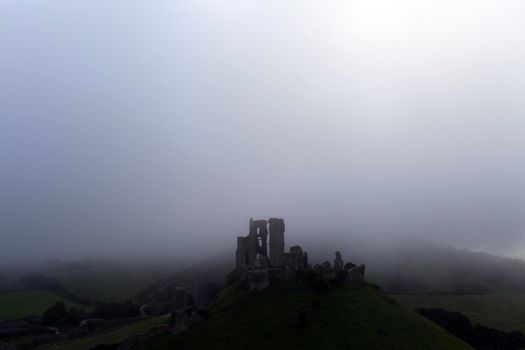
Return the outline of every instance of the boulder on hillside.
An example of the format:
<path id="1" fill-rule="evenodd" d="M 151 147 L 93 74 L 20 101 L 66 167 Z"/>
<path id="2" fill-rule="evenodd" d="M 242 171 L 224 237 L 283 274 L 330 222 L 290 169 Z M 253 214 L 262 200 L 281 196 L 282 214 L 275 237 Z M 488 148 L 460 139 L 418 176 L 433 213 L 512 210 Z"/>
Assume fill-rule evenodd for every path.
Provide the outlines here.
<path id="1" fill-rule="evenodd" d="M 349 270 L 345 282 L 346 285 L 358 285 L 362 282 L 364 281 L 365 267 L 365 265 L 360 265 Z"/>
<path id="2" fill-rule="evenodd" d="M 355 267 L 356 267 L 356 265 L 350 262 L 349 262 L 345 264 L 344 267 L 345 270 L 350 270 Z"/>
<path id="3" fill-rule="evenodd" d="M 191 291 L 194 304 L 196 308 L 206 308 L 210 303 L 219 293 L 219 288 L 216 283 L 202 283 L 196 285 L 192 287 Z"/>
<path id="4" fill-rule="evenodd" d="M 97 318 L 93 318 L 91 319 L 86 319 L 81 321 L 78 327 L 78 328 L 83 329 L 88 329 L 89 331 L 93 331 L 102 327 L 107 322 L 105 319 Z"/>
<path id="5" fill-rule="evenodd" d="M 332 267 L 329 261 L 324 261 L 320 266 L 321 271 L 325 273 L 331 272 L 332 271 Z"/>
<path id="6" fill-rule="evenodd" d="M 188 330 L 190 325 L 190 320 L 186 312 L 184 311 L 178 311 L 174 313 L 175 317 L 175 321 L 170 331 L 174 334 L 179 334 L 184 332 Z"/>

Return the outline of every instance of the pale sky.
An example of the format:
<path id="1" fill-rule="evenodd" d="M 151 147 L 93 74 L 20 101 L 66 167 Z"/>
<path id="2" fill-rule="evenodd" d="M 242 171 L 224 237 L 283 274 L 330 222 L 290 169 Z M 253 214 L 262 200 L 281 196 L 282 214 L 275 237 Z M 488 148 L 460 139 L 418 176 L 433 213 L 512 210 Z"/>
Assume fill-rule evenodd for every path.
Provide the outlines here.
<path id="1" fill-rule="evenodd" d="M 442 244 L 525 258 L 525 2 L 520 0 L 284 1 L 140 1 L 0 0 L 0 260 L 145 254 L 196 254 L 234 246 L 236 236 L 246 232 L 248 218 L 284 217 L 292 238 L 311 235 L 343 240 L 348 234 L 379 237 L 413 236 Z"/>

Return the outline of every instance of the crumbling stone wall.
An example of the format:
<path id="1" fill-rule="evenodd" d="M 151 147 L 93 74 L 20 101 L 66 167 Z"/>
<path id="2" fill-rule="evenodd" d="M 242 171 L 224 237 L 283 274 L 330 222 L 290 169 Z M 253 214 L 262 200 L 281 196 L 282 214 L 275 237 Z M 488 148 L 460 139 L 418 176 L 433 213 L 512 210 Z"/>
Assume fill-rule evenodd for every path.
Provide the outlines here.
<path id="1" fill-rule="evenodd" d="M 249 232 L 247 236 L 237 237 L 236 268 L 236 273 L 240 280 L 247 283 L 250 290 L 259 290 L 264 288 L 275 280 L 294 278 L 296 270 L 308 268 L 308 254 L 304 252 L 300 246 L 292 246 L 289 253 L 284 252 L 285 245 L 284 238 L 285 226 L 283 218 L 271 218 L 268 220 L 254 220 L 251 218 L 249 224 Z"/>
<path id="2" fill-rule="evenodd" d="M 244 270 L 246 266 L 262 265 L 264 267 L 282 267 L 284 264 L 284 235 L 285 227 L 283 218 L 271 218 L 268 220 L 255 220 L 252 218 L 249 223 L 249 232 L 247 236 L 241 236 L 237 238 L 236 265 L 238 271 Z"/>
<path id="3" fill-rule="evenodd" d="M 265 220 L 254 220 L 250 218 L 249 233 L 250 237 L 256 237 L 257 241 L 255 252 L 260 255 L 267 256 L 268 244 L 268 222 Z"/>
<path id="4" fill-rule="evenodd" d="M 249 242 L 248 237 L 238 237 L 237 240 L 236 262 L 237 269 L 239 269 L 244 265 L 250 265 L 250 260 L 248 252 L 248 244 Z"/>
<path id="5" fill-rule="evenodd" d="M 338 251 L 336 251 L 335 254 L 336 257 L 334 261 L 334 267 L 333 265 L 334 271 L 338 271 L 342 269 L 343 269 L 344 263 L 342 259 L 341 253 Z"/>
<path id="6" fill-rule="evenodd" d="M 283 218 L 269 218 L 270 236 L 270 265 L 274 267 L 284 266 L 283 260 L 285 243 L 284 238 L 285 226 Z"/>

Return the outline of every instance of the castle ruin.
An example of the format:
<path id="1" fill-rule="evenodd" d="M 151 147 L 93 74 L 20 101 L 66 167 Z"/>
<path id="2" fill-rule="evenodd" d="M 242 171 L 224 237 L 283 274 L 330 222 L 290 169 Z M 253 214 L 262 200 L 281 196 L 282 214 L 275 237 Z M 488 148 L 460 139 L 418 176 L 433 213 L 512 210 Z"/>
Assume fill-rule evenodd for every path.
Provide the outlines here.
<path id="1" fill-rule="evenodd" d="M 304 252 L 300 246 L 292 246 L 289 252 L 285 252 L 285 243 L 284 238 L 285 226 L 283 218 L 271 218 L 268 220 L 255 220 L 252 218 L 249 223 L 249 232 L 247 236 L 241 236 L 237 238 L 236 267 L 238 273 L 242 281 L 252 278 L 256 275 L 266 275 L 265 280 L 268 274 L 285 278 L 294 274 L 296 270 L 306 268 L 308 264 L 308 254 Z"/>
<path id="2" fill-rule="evenodd" d="M 285 280 L 295 280 L 298 276 L 297 272 L 302 270 L 309 269 L 321 274 L 338 274 L 342 276 L 346 285 L 357 285 L 364 280 L 365 265 L 357 266 L 349 261 L 345 264 L 339 251 L 335 251 L 335 258 L 333 266 L 327 261 L 312 267 L 308 262 L 308 254 L 302 250 L 301 246 L 297 245 L 290 247 L 289 252 L 285 252 L 285 241 L 284 237 L 285 227 L 283 218 L 271 218 L 267 220 L 255 220 L 251 218 L 249 224 L 249 232 L 247 236 L 237 236 L 236 268 L 230 276 L 237 276 L 242 284 L 252 291 L 261 290 L 274 283 Z"/>

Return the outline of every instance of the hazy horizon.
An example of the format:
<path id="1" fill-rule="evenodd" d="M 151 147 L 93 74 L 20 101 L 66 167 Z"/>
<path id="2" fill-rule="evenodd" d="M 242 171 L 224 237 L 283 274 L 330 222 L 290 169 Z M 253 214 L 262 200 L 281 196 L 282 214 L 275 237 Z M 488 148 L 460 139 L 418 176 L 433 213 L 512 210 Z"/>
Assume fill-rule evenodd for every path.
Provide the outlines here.
<path id="1" fill-rule="evenodd" d="M 300 243 L 302 237 L 337 242 L 357 237 L 378 241 L 410 237 L 441 244 L 525 259 L 525 137 L 524 98 L 525 86 L 525 3 L 517 0 L 489 1 L 303 1 L 78 1 L 54 0 L 45 2 L 0 0 L 0 262 L 101 257 L 196 256 L 234 248 L 236 236 L 246 234 L 248 218 L 284 217 L 290 241 Z"/>

